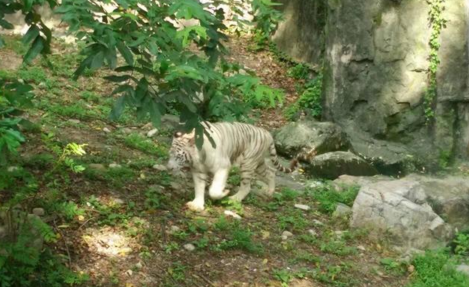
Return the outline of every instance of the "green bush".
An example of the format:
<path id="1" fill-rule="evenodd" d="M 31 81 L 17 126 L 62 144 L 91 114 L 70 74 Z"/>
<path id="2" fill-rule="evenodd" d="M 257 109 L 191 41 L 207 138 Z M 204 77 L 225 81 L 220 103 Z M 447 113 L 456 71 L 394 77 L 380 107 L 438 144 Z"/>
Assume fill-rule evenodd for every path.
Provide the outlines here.
<path id="1" fill-rule="evenodd" d="M 465 287 L 469 286 L 469 278 L 465 275 L 455 270 L 454 263 L 447 252 L 442 250 L 436 251 L 426 251 L 425 254 L 417 256 L 412 263 L 415 267 L 415 273 L 408 287 L 439 287 L 443 286 L 460 287 Z"/>
<path id="2" fill-rule="evenodd" d="M 287 108 L 284 113 L 287 119 L 293 119 L 298 113 L 302 111 L 311 116 L 315 118 L 320 118 L 322 111 L 322 84 L 323 78 L 321 73 L 319 75 L 305 84 L 304 89 L 299 98 L 295 103 Z"/>
<path id="3" fill-rule="evenodd" d="M 319 211 L 328 214 L 332 214 L 335 210 L 338 203 L 341 203 L 349 206 L 353 205 L 353 203 L 357 195 L 358 195 L 359 187 L 355 186 L 339 192 L 333 189 L 329 186 L 325 186 L 325 187 L 319 190 L 312 192 L 311 195 L 313 198 L 319 202 L 319 208 L 318 206 Z"/>

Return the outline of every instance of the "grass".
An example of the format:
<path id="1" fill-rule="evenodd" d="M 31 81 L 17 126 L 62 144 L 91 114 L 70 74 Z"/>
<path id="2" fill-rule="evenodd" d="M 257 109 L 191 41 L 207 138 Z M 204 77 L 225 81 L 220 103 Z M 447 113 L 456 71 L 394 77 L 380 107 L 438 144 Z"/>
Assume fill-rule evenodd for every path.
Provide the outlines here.
<path id="1" fill-rule="evenodd" d="M 128 134 L 125 138 L 124 142 L 128 147 L 136 149 L 142 152 L 157 156 L 164 159 L 168 157 L 168 148 L 165 146 L 161 144 L 160 145 L 156 145 L 153 143 L 147 138 L 139 134 L 135 133 Z"/>
<path id="2" fill-rule="evenodd" d="M 341 203 L 350 206 L 352 205 L 355 199 L 358 194 L 359 188 L 357 187 L 349 187 L 342 191 L 337 191 L 325 184 L 325 187 L 319 190 L 310 193 L 314 200 L 318 201 L 319 205 L 318 210 L 326 214 L 332 214 L 335 210 L 338 204 Z"/>
<path id="3" fill-rule="evenodd" d="M 230 202 L 208 202 L 206 211 L 201 214 L 184 210 L 184 204 L 193 199 L 193 189 L 184 187 L 182 180 L 151 168 L 156 163 L 164 163 L 169 147 L 159 141 L 159 137 L 171 137 L 171 130 L 160 129 L 157 141 L 137 132 L 127 133 L 124 129 L 143 125 L 127 112 L 117 124 L 109 121 L 108 114 L 113 102 L 113 97 L 102 97 L 103 91 L 112 90 L 108 83 L 103 83 L 91 72 L 88 78 L 73 81 L 69 79 L 80 56 L 69 52 L 50 56 L 54 66 L 50 68 L 41 62 L 17 72 L 0 72 L 0 76 L 21 77 L 37 86 L 36 107 L 29 111 L 32 119 L 37 119 L 41 126 L 38 132 L 28 134 L 24 160 L 16 163 L 21 169 L 8 174 L 0 174 L 0 182 L 6 182 L 8 193 L 0 194 L 1 198 L 12 196 L 24 188 L 31 197 L 25 210 L 43 206 L 53 228 L 53 234 L 60 234 L 55 242 L 49 242 L 44 252 L 53 252 L 53 258 L 44 253 L 36 274 L 55 276 L 68 274 L 66 269 L 47 267 L 50 262 L 58 260 L 62 266 L 68 264 L 68 250 L 71 255 L 72 271 L 83 272 L 83 277 L 67 277 L 79 286 L 81 280 L 90 279 L 82 286 L 206 286 L 208 281 L 232 286 L 246 284 L 262 286 L 287 286 L 295 279 L 305 279 L 315 286 L 361 286 L 366 283 L 396 287 L 403 287 L 408 275 L 406 265 L 397 265 L 397 258 L 385 248 L 376 250 L 363 231 L 347 231 L 344 223 L 328 218 L 338 203 L 351 205 L 357 193 L 353 188 L 338 192 L 329 186 L 304 193 L 291 189 L 278 190 L 270 200 L 251 194 L 242 204 Z M 443 274 L 442 267 L 453 260 L 448 254 L 414 259 L 416 271 L 412 276 L 410 287 L 426 286 L 432 280 L 448 286 L 465 286 L 458 273 Z M 76 138 L 87 144 L 87 154 L 75 160 L 86 168 L 82 173 L 73 173 L 63 165 L 50 174 L 57 161 L 56 147 L 63 147 Z M 127 248 L 126 254 L 119 254 L 114 257 L 99 253 L 112 248 L 113 240 L 119 236 L 125 239 L 118 248 Z M 353 265 L 362 261 L 365 267 L 387 273 L 385 277 L 375 279 L 373 274 L 364 280 L 361 268 Z M 238 187 L 240 181 L 239 170 L 233 169 L 228 183 Z M 223 215 L 226 209 L 234 210 L 243 217 L 240 221 Z M 303 78 L 306 68 L 300 66 L 290 71 L 292 76 Z M 467 240 L 461 236 L 458 240 L 459 252 L 464 254 Z M 307 211 L 296 209 L 294 203 L 306 204 L 313 209 Z M 281 235 L 285 229 L 294 235 L 283 241 Z M 193 251 L 186 251 L 183 245 L 190 243 L 197 248 Z M 357 253 L 356 244 L 365 245 L 366 251 Z M 173 182 L 181 183 L 181 188 L 175 189 L 170 187 Z M 46 138 L 49 131 L 55 133 L 53 140 Z M 107 134 L 102 131 L 104 125 L 113 131 Z M 119 163 L 121 167 L 109 168 L 110 163 Z M 0 273 L 0 284 L 7 281 L 2 276 L 4 269 Z M 315 225 L 313 220 L 320 220 L 324 225 Z M 59 277 L 60 286 L 68 286 Z M 313 228 L 317 234 L 313 236 L 309 232 Z M 16 264 L 10 271 L 20 270 Z M 133 271 L 132 276 L 126 275 L 127 270 Z M 446 263 L 434 264 L 433 259 Z M 336 230 L 344 231 L 337 237 Z M 172 233 L 175 226 L 180 229 Z M 137 263 L 144 267 L 135 268 Z M 78 123 L 69 120 L 80 119 Z M 49 180 L 44 179 L 47 172 Z"/>
<path id="4" fill-rule="evenodd" d="M 469 278 L 468 276 L 456 271 L 454 264 L 455 264 L 448 252 L 441 250 L 435 251 L 427 251 L 424 255 L 420 255 L 415 258 L 412 263 L 415 267 L 415 273 L 410 284 L 406 287 L 439 287 L 443 286 L 460 287 L 465 287 L 469 286 Z"/>

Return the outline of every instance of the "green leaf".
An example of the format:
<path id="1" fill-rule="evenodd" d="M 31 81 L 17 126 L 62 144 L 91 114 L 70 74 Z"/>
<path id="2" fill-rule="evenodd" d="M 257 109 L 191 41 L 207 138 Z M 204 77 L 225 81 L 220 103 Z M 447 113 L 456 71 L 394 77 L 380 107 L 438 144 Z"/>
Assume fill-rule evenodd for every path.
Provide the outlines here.
<path id="1" fill-rule="evenodd" d="M 177 32 L 176 37 L 182 39 L 182 43 L 183 47 L 187 47 L 189 43 L 191 33 L 193 32 L 201 38 L 204 39 L 208 38 L 207 37 L 207 33 L 206 28 L 205 28 L 201 26 L 188 26 Z"/>
<path id="2" fill-rule="evenodd" d="M 153 126 L 158 127 L 160 126 L 161 122 L 161 118 L 162 116 L 159 109 L 157 102 L 153 100 L 151 103 L 150 112 L 150 116 Z"/>
<path id="3" fill-rule="evenodd" d="M 117 48 L 121 54 L 124 58 L 128 65 L 132 66 L 134 61 L 132 52 L 130 50 L 122 41 L 118 41 L 117 44 Z"/>
<path id="4" fill-rule="evenodd" d="M 120 97 L 115 101 L 113 109 L 111 110 L 110 119 L 114 121 L 116 121 L 119 119 L 123 112 L 126 104 L 126 95 L 124 95 Z"/>
<path id="5" fill-rule="evenodd" d="M 12 29 L 15 27 L 12 24 L 5 20 L 0 18 L 0 27 L 4 28 L 5 29 Z"/>
<path id="6" fill-rule="evenodd" d="M 112 82 L 117 82 L 117 83 L 126 81 L 130 79 L 134 80 L 136 79 L 129 75 L 116 76 L 118 75 L 114 75 L 110 76 L 107 76 L 103 78 L 105 79 Z"/>
<path id="7" fill-rule="evenodd" d="M 2 48 L 6 45 L 5 44 L 4 40 L 0 37 L 0 48 Z"/>
<path id="8" fill-rule="evenodd" d="M 22 41 L 23 44 L 27 45 L 39 36 L 39 32 L 40 32 L 39 28 L 35 25 L 32 25 L 28 30 L 26 34 L 23 36 Z"/>
<path id="9" fill-rule="evenodd" d="M 104 53 L 101 51 L 98 52 L 98 53 L 94 55 L 93 60 L 92 60 L 90 65 L 90 69 L 94 70 L 98 69 L 103 66 L 104 60 Z"/>
<path id="10" fill-rule="evenodd" d="M 35 41 L 33 43 L 31 48 L 29 49 L 24 57 L 23 61 L 28 64 L 32 62 L 37 56 L 38 55 L 43 51 L 44 47 L 43 39 L 41 37 L 37 37 Z"/>
<path id="11" fill-rule="evenodd" d="M 24 8 L 23 10 L 27 12 L 31 11 L 31 10 L 33 3 L 34 0 L 23 0 L 24 4 Z"/>

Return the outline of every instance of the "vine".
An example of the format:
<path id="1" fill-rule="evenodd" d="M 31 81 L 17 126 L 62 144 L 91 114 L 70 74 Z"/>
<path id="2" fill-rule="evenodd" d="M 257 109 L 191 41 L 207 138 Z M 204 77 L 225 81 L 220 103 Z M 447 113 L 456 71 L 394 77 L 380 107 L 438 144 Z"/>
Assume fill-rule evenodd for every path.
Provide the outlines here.
<path id="1" fill-rule="evenodd" d="M 444 0 L 426 0 L 430 7 L 429 15 L 429 19 L 432 31 L 429 43 L 430 47 L 429 66 L 428 74 L 429 80 L 429 86 L 424 97 L 425 116 L 428 123 L 435 116 L 433 108 L 434 106 L 434 102 L 437 96 L 437 71 L 440 60 L 438 54 L 440 47 L 440 43 L 439 39 L 441 34 L 442 29 L 446 27 L 447 20 L 443 18 L 442 13 L 444 9 Z"/>

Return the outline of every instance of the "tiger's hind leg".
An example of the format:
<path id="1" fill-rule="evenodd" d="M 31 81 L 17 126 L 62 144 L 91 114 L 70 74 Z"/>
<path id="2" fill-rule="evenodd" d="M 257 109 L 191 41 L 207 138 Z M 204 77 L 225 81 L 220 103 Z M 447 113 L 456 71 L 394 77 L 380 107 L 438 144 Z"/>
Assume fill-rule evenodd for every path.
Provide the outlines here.
<path id="1" fill-rule="evenodd" d="M 230 199 L 236 201 L 241 202 L 249 193 L 251 189 L 251 182 L 255 174 L 256 167 L 254 164 L 244 163 L 246 164 L 241 164 L 240 168 L 241 170 L 241 184 L 239 189 L 237 193 L 230 197 Z"/>
<path id="2" fill-rule="evenodd" d="M 275 179 L 276 175 L 275 174 L 275 170 L 271 167 L 264 161 L 264 163 L 259 166 L 256 170 L 256 174 L 259 176 L 260 180 L 267 184 L 267 190 L 266 192 L 268 196 L 272 196 L 275 190 Z"/>

